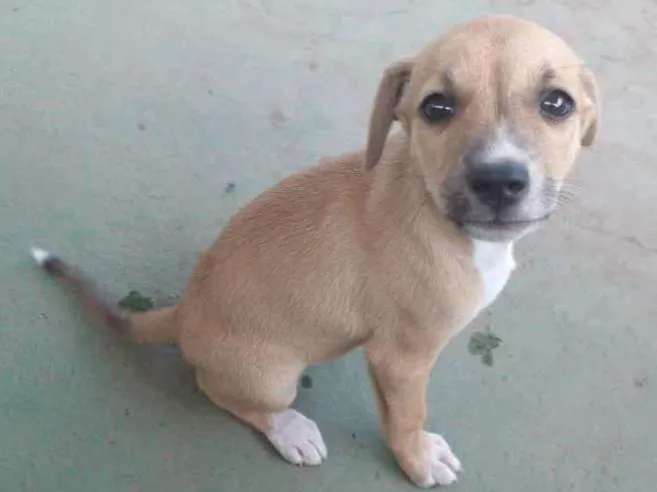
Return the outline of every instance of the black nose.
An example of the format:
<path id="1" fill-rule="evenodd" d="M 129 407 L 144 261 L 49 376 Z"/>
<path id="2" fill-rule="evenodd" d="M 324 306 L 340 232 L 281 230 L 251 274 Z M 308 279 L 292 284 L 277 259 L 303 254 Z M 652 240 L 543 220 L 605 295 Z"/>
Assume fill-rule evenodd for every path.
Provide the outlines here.
<path id="1" fill-rule="evenodd" d="M 484 204 L 496 209 L 507 207 L 519 202 L 527 193 L 529 189 L 529 174 L 526 166 L 522 164 L 513 162 L 504 162 L 502 163 L 484 163 L 475 165 L 468 171 L 466 179 L 469 187 L 479 200 Z"/>

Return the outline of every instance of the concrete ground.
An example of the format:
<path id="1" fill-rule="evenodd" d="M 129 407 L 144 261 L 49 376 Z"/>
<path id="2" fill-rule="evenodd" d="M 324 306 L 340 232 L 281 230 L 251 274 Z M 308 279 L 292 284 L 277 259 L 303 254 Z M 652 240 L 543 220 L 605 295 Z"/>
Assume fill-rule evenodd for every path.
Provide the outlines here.
<path id="1" fill-rule="evenodd" d="M 318 420 L 330 449 L 330 460 L 320 468 L 299 470 L 284 464 L 255 434 L 214 408 L 195 389 L 188 369 L 162 347 L 127 347 L 87 323 L 67 296 L 31 264 L 25 249 L 35 242 L 56 249 L 95 275 L 117 299 L 133 288 L 165 299 L 181 291 L 198 251 L 207 246 L 233 211 L 265 187 L 316 158 L 363 146 L 366 119 L 378 77 L 386 64 L 409 52 L 454 23 L 488 12 L 512 12 L 540 21 L 570 39 L 600 77 L 605 97 L 603 134 L 593 150 L 584 153 L 577 177 L 579 195 L 550 225 L 520 245 L 521 267 L 498 302 L 449 348 L 439 362 L 431 385 L 429 423 L 451 441 L 467 470 L 456 491 L 650 491 L 657 482 L 657 227 L 654 212 L 657 195 L 657 56 L 657 5 L 651 0 L 468 1 L 456 0 L 276 0 L 130 0 L 71 2 L 0 0 L 0 453 L 0 482 L 4 491 L 279 491 L 412 490 L 397 470 L 380 437 L 364 364 L 359 353 L 310 372 L 313 385 L 301 391 L 299 407 Z M 491 369 L 467 352 L 468 335 L 488 324 L 504 339 Z"/>

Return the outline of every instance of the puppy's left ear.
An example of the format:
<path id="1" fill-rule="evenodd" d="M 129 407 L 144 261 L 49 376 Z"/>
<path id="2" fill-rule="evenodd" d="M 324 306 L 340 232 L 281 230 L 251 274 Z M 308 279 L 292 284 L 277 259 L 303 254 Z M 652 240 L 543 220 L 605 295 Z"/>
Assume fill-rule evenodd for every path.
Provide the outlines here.
<path id="1" fill-rule="evenodd" d="M 594 141 L 598 131 L 600 112 L 600 92 L 598 84 L 594 75 L 589 69 L 583 68 L 581 74 L 581 79 L 585 94 L 588 99 L 587 107 L 583 108 L 581 119 L 582 130 L 581 143 L 584 146 L 590 146 Z"/>
<path id="2" fill-rule="evenodd" d="M 378 89 L 370 119 L 368 138 L 365 156 L 365 166 L 368 170 L 373 168 L 380 160 L 387 137 L 395 117 L 395 110 L 401 98 L 404 86 L 408 80 L 414 64 L 413 60 L 406 59 L 396 62 L 385 70 Z"/>

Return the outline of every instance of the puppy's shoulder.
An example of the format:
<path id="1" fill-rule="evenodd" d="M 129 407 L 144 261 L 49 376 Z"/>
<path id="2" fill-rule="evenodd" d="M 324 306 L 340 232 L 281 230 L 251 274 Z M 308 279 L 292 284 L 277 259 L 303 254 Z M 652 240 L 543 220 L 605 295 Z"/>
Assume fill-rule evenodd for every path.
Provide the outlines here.
<path id="1" fill-rule="evenodd" d="M 363 152 L 355 152 L 334 158 L 320 160 L 316 164 L 291 175 L 263 192 L 241 209 L 233 216 L 224 230 L 239 230 L 240 235 L 254 233 L 261 235 L 266 229 L 270 233 L 291 233 L 293 229 L 299 232 L 303 230 L 308 232 L 316 227 L 327 214 L 332 214 L 338 208 L 350 208 L 355 200 L 359 200 L 367 191 L 370 179 L 363 165 Z"/>

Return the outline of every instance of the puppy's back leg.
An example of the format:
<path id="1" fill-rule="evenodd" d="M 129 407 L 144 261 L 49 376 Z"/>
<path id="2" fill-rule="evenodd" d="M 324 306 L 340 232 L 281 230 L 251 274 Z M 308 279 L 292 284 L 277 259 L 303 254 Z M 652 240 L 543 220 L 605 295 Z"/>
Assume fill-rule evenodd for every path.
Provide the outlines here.
<path id="1" fill-rule="evenodd" d="M 214 404 L 263 433 L 276 450 L 289 462 L 298 466 L 318 466 L 327 456 L 327 450 L 322 436 L 316 423 L 296 410 L 290 407 L 296 396 L 296 387 L 298 375 L 291 381 L 281 381 L 288 378 L 271 378 L 278 379 L 278 387 L 269 387 L 261 388 L 264 392 L 260 392 L 257 404 L 245 399 L 227 397 L 221 376 L 208 371 L 199 369 L 197 373 L 197 382 L 202 390 Z M 281 392 L 281 385 L 289 390 Z"/>

